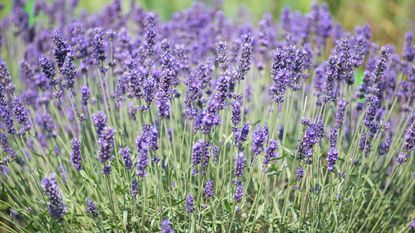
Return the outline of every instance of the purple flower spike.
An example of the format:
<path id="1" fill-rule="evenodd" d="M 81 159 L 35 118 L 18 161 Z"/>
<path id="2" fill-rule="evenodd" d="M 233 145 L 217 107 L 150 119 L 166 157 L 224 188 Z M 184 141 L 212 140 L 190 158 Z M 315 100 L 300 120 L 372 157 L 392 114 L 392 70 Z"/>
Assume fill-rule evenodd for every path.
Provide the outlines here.
<path id="1" fill-rule="evenodd" d="M 173 233 L 175 232 L 173 228 L 172 229 L 170 221 L 166 218 L 162 221 L 162 227 L 161 232 L 164 233 Z"/>
<path id="2" fill-rule="evenodd" d="M 98 140 L 99 149 L 98 152 L 98 159 L 101 163 L 105 163 L 108 161 L 112 160 L 114 157 L 113 153 L 114 145 L 114 141 L 115 131 L 113 128 L 109 127 L 105 127 L 102 131 L 101 137 Z"/>
<path id="3" fill-rule="evenodd" d="M 49 58 L 45 56 L 41 55 L 41 56 L 39 59 L 40 66 L 42 71 L 45 75 L 48 80 L 49 80 L 49 84 L 52 86 L 54 86 L 57 84 L 57 80 L 55 78 L 55 68 L 53 64 Z"/>
<path id="4" fill-rule="evenodd" d="M 52 174 L 48 177 L 43 179 L 41 183 L 41 185 L 45 194 L 49 197 L 48 210 L 49 215 L 53 218 L 59 221 L 62 221 L 64 216 L 67 212 L 67 208 L 65 204 L 63 203 L 61 191 L 55 180 L 55 174 Z"/>
<path id="5" fill-rule="evenodd" d="M 334 170 L 334 166 L 338 158 L 338 152 L 336 148 L 335 147 L 331 147 L 328 152 L 327 156 L 328 168 L 329 171 L 333 171 Z"/>
<path id="6" fill-rule="evenodd" d="M 296 178 L 297 180 L 301 180 L 304 176 L 304 169 L 302 167 L 298 167 L 296 170 Z"/>
<path id="7" fill-rule="evenodd" d="M 186 198 L 185 205 L 185 209 L 187 213 L 192 213 L 194 209 L 194 199 L 192 195 L 193 194 L 188 194 Z"/>
<path id="8" fill-rule="evenodd" d="M 149 163 L 148 155 L 147 151 L 141 150 L 139 152 L 139 156 L 137 162 L 136 168 L 137 170 L 136 172 L 137 176 L 141 177 L 145 177 L 147 174 L 146 169 Z"/>
<path id="9" fill-rule="evenodd" d="M 77 171 L 80 171 L 82 168 L 81 160 L 82 162 L 81 153 L 81 142 L 80 140 L 75 138 L 71 140 L 72 147 L 72 151 L 70 157 L 72 164 Z"/>
<path id="10" fill-rule="evenodd" d="M 243 185 L 239 183 L 239 185 L 238 183 L 234 194 L 234 198 L 235 202 L 239 203 L 241 201 L 244 194 L 244 189 Z"/>
<path id="11" fill-rule="evenodd" d="M 265 127 L 261 127 L 259 124 L 252 134 L 252 139 L 253 143 L 252 144 L 251 149 L 254 153 L 256 155 L 260 154 L 264 149 L 264 145 L 266 142 L 268 138 L 268 131 L 269 133 L 268 127 L 264 126 Z"/>
<path id="12" fill-rule="evenodd" d="M 61 68 L 63 65 L 65 61 L 66 57 L 70 51 L 68 42 L 65 40 L 64 40 L 63 36 L 60 32 L 56 31 L 52 34 L 52 39 L 55 45 L 55 48 L 53 49 L 53 53 L 55 57 L 58 67 L 59 68 Z"/>
<path id="13" fill-rule="evenodd" d="M 122 157 L 123 162 L 126 169 L 131 170 L 133 165 L 133 162 L 131 157 L 130 150 L 128 146 L 125 147 L 120 149 L 119 153 Z"/>
<path id="14" fill-rule="evenodd" d="M 82 86 L 81 89 L 81 101 L 82 105 L 86 106 L 88 105 L 88 101 L 90 98 L 91 94 L 90 90 L 88 86 Z"/>
<path id="15" fill-rule="evenodd" d="M 102 112 L 98 112 L 92 115 L 92 117 L 93 123 L 97 133 L 98 137 L 101 137 L 102 132 L 107 125 L 107 119 L 106 115 Z"/>
<path id="16" fill-rule="evenodd" d="M 253 39 L 251 35 L 247 34 L 246 34 L 241 37 L 241 44 L 242 42 L 240 58 L 238 65 L 237 74 L 236 80 L 239 81 L 244 80 L 246 75 L 250 69 L 251 61 L 252 57 L 253 43 Z"/>
<path id="17" fill-rule="evenodd" d="M 214 189 L 213 184 L 214 186 L 213 180 L 208 180 L 205 186 L 204 190 L 205 196 L 207 199 L 211 198 L 214 194 Z"/>
<path id="18" fill-rule="evenodd" d="M 270 163 L 271 159 L 274 159 L 279 157 L 278 151 L 277 153 L 276 150 L 278 150 L 278 145 L 277 141 L 273 140 L 270 140 L 268 147 L 264 156 L 263 164 L 264 163 L 266 165 Z"/>
<path id="19" fill-rule="evenodd" d="M 86 206 L 87 204 L 86 212 L 91 215 L 91 216 L 95 218 L 98 217 L 98 213 L 99 214 L 95 204 L 90 198 L 86 198 Z"/>
<path id="20" fill-rule="evenodd" d="M 235 157 L 235 161 L 234 174 L 236 177 L 241 177 L 243 174 L 246 164 L 246 159 L 242 151 Z"/>

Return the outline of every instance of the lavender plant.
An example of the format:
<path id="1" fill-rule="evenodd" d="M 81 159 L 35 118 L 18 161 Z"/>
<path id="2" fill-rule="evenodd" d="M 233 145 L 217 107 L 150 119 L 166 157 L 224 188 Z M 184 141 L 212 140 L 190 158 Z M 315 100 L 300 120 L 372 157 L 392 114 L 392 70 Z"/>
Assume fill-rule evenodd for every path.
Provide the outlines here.
<path id="1" fill-rule="evenodd" d="M 357 27 L 353 33 L 345 30 L 331 17 L 326 4 L 314 4 L 310 13 L 303 14 L 284 9 L 278 21 L 268 14 L 256 25 L 251 22 L 238 23 L 226 17 L 222 11 L 196 2 L 189 9 L 175 13 L 169 21 L 164 22 L 153 12 L 115 0 L 96 14 L 78 13 L 75 1 L 40 1 L 36 2 L 36 22 L 30 25 L 22 1 L 15 1 L 12 14 L 1 21 L 0 62 L 0 131 L 1 159 L 0 228 L 7 232 L 292 232 L 405 232 L 415 228 L 415 106 L 415 49 L 412 32 L 407 32 L 402 50 L 391 45 L 379 45 L 371 39 L 370 26 Z"/>

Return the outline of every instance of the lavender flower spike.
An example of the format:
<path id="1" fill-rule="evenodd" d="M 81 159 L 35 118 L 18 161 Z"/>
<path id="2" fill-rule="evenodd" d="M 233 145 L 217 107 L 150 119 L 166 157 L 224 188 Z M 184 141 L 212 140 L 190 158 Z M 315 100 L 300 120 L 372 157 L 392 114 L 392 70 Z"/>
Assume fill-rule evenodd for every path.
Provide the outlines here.
<path id="1" fill-rule="evenodd" d="M 95 218 L 98 217 L 98 213 L 99 214 L 95 204 L 90 198 L 86 198 L 86 206 L 87 204 L 86 212 L 91 215 L 91 216 Z"/>
<path id="2" fill-rule="evenodd" d="M 128 146 L 125 147 L 120 149 L 119 153 L 122 157 L 122 159 L 124 163 L 124 165 L 127 170 L 131 170 L 133 165 L 133 163 L 131 157 L 130 150 Z"/>
<path id="3" fill-rule="evenodd" d="M 70 161 L 71 159 L 72 164 L 77 171 L 79 171 L 82 169 L 81 158 L 81 142 L 80 140 L 75 138 L 71 140 L 72 147 L 72 151 L 70 157 Z"/>
<path id="4" fill-rule="evenodd" d="M 193 194 L 188 194 L 186 198 L 185 205 L 185 209 L 187 213 L 192 213 L 194 209 L 194 199 L 192 195 Z"/>
<path id="5" fill-rule="evenodd" d="M 239 203 L 241 201 L 244 194 L 244 186 L 243 188 L 242 184 L 237 184 L 237 186 L 234 194 L 234 198 L 235 202 Z"/>
<path id="6" fill-rule="evenodd" d="M 241 177 L 243 174 L 246 164 L 246 159 L 242 151 L 235 157 L 235 161 L 234 174 L 236 177 Z"/>
<path id="7" fill-rule="evenodd" d="M 173 233 L 175 232 L 173 228 L 172 229 L 170 221 L 166 218 L 162 221 L 162 226 L 161 233 Z"/>
<path id="8" fill-rule="evenodd" d="M 55 180 L 55 174 L 52 174 L 42 180 L 41 185 L 45 194 L 49 197 L 48 210 L 49 215 L 53 218 L 59 221 L 62 221 L 64 216 L 67 212 L 67 208 L 65 204 L 63 203 L 61 191 Z"/>
<path id="9" fill-rule="evenodd" d="M 205 196 L 206 198 L 210 198 L 212 197 L 214 193 L 213 186 L 214 182 L 213 184 L 213 180 L 208 180 L 205 186 L 204 190 Z"/>

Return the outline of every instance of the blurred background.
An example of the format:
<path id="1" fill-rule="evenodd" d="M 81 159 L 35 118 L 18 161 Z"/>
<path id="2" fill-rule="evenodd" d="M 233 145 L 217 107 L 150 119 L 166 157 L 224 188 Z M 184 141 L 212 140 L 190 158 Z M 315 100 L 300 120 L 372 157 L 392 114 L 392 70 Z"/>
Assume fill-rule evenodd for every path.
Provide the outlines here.
<path id="1" fill-rule="evenodd" d="M 352 30 L 357 25 L 361 25 L 367 23 L 372 27 L 374 40 L 380 43 L 393 43 L 398 46 L 402 45 L 405 32 L 409 30 L 415 31 L 415 0 L 327 0 L 331 12 L 335 19 L 343 25 L 348 30 Z M 322 2 L 324 1 L 306 0 L 222 0 L 223 9 L 226 15 L 230 17 L 234 17 L 238 12 L 242 10 L 251 12 L 254 22 L 260 19 L 265 12 L 271 12 L 277 20 L 282 8 L 286 7 L 303 12 L 308 12 L 313 2 Z M 159 13 L 162 19 L 168 20 L 172 13 L 187 8 L 192 4 L 193 0 L 135 0 L 142 8 Z M 112 0 L 79 0 L 79 8 L 92 12 L 98 11 Z M 0 12 L 0 19 L 9 13 L 13 4 L 13 0 L 0 0 L 0 2 L 3 6 Z M 219 0 L 198 0 L 210 5 L 214 4 Z M 125 0 L 126 6 L 130 0 Z M 32 2 L 37 0 L 26 0 Z"/>

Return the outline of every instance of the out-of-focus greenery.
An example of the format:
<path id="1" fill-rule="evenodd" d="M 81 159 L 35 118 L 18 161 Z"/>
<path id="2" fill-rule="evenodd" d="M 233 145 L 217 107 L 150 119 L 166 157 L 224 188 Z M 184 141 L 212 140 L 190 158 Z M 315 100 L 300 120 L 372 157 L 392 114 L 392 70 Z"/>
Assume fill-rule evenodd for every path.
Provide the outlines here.
<path id="1" fill-rule="evenodd" d="M 386 43 L 393 43 L 401 46 L 404 33 L 408 30 L 415 30 L 415 0 L 326 0 L 335 19 L 343 24 L 347 30 L 351 30 L 357 25 L 368 23 L 372 26 L 375 41 Z M 286 7 L 303 12 L 307 12 L 310 8 L 311 4 L 317 1 L 309 0 L 222 0 L 222 6 L 226 14 L 231 17 L 237 15 L 240 11 L 245 9 L 247 12 L 251 12 L 254 20 L 260 19 L 265 12 L 270 12 L 277 18 L 283 7 Z M 137 0 L 138 4 L 145 9 L 154 11 L 160 14 L 163 19 L 168 19 L 172 13 L 188 7 L 192 4 L 193 0 Z M 97 11 L 112 0 L 80 0 L 79 8 L 91 11 Z M 1 19 L 11 11 L 13 0 L 0 0 L 4 7 L 0 14 Z M 209 5 L 213 5 L 221 0 L 201 0 Z M 130 0 L 124 0 L 125 7 L 128 7 Z"/>

